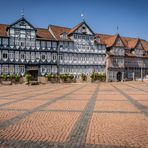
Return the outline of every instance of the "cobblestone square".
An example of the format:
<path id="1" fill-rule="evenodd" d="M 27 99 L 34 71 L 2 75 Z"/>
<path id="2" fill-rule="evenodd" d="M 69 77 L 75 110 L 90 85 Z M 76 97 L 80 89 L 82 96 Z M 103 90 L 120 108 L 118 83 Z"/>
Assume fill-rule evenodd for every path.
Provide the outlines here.
<path id="1" fill-rule="evenodd" d="M 7 148 L 5 147 L 14 148 L 34 148 L 38 147 L 45 148 L 94 148 L 122 148 L 120 147 L 129 148 L 148 148 L 148 82 L 125 82 L 119 83 L 113 82 L 115 83 L 96 83 L 56 84 L 50 84 L 34 86 L 19 85 L 5 86 L 0 85 L 0 148 Z"/>

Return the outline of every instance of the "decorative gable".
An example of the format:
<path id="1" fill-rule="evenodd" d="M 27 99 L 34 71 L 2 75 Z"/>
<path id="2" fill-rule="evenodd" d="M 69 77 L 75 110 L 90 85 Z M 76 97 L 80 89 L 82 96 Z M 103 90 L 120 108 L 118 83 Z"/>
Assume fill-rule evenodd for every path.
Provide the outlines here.
<path id="1" fill-rule="evenodd" d="M 69 35 L 75 33 L 81 34 L 94 35 L 95 34 L 91 29 L 86 23 L 87 22 L 83 22 L 79 24 L 72 29 L 70 30 Z"/>
<path id="2" fill-rule="evenodd" d="M 13 28 L 24 29 L 29 29 L 33 30 L 36 28 L 24 18 L 22 18 L 18 20 L 9 26 L 9 28 Z"/>
<path id="3" fill-rule="evenodd" d="M 124 45 L 120 38 L 119 37 L 116 39 L 115 46 L 119 46 L 122 47 L 120 46 L 124 47 Z"/>
<path id="4" fill-rule="evenodd" d="M 76 33 L 86 34 L 93 35 L 93 32 L 88 28 L 89 27 L 85 24 L 81 25 L 75 32 Z"/>
<path id="5" fill-rule="evenodd" d="M 139 41 L 136 46 L 135 48 L 142 49 L 143 49 L 141 42 Z"/>

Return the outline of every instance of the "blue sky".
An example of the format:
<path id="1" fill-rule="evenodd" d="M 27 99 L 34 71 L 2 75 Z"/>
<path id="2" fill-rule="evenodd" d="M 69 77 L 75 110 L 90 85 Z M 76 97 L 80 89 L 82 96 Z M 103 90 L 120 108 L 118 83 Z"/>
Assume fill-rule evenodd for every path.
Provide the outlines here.
<path id="1" fill-rule="evenodd" d="M 81 19 L 80 15 L 83 11 L 86 21 L 93 31 L 98 33 L 113 34 L 117 34 L 117 26 L 119 26 L 119 32 L 122 36 L 139 37 L 148 40 L 148 0 L 1 0 L 0 11 L 0 23 L 9 24 L 13 23 L 16 20 L 21 17 L 21 9 L 24 8 L 24 13 L 26 18 L 36 27 L 43 27 L 47 28 L 48 24 L 62 25 L 60 26 L 72 27 L 79 23 L 83 19 Z"/>

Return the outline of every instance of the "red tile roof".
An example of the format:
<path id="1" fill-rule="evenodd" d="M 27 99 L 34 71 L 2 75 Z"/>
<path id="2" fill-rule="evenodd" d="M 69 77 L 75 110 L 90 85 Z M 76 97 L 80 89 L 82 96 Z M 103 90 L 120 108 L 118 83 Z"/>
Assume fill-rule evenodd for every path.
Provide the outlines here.
<path id="1" fill-rule="evenodd" d="M 68 34 L 71 29 L 69 28 L 58 26 L 53 25 L 49 25 L 48 29 L 51 29 L 53 33 L 57 40 L 61 40 L 60 35 L 65 32 L 66 33 Z"/>
<path id="2" fill-rule="evenodd" d="M 120 38 L 122 41 L 126 49 L 130 49 L 135 48 L 135 45 L 136 47 L 138 41 L 140 41 L 142 45 L 142 46 L 144 49 L 144 50 L 148 51 L 148 42 L 145 40 L 136 38 L 124 37 L 120 36 Z M 101 34 L 97 34 L 96 37 L 99 37 L 101 41 L 101 43 L 104 43 L 107 47 L 111 47 L 113 46 L 115 41 L 117 37 L 117 35 L 111 35 Z"/>
<path id="3" fill-rule="evenodd" d="M 130 50 L 131 49 L 136 47 L 138 41 L 140 41 L 144 50 L 148 51 L 148 42 L 145 40 L 136 38 L 124 37 L 117 35 L 98 34 L 96 34 L 96 38 L 100 38 L 100 42 L 101 44 L 105 44 L 108 47 L 112 47 L 114 44 L 118 36 L 119 36 L 125 47 L 125 48 Z M 65 32 L 65 33 L 69 34 L 68 35 L 72 33 L 78 28 L 82 25 L 83 22 L 81 22 L 81 23 L 77 25 L 73 28 L 72 29 L 70 28 L 58 26 L 52 25 L 49 26 L 48 29 L 38 28 L 37 29 L 37 38 L 43 40 L 61 40 L 60 35 Z M 9 25 L 4 24 L 0 24 L 0 36 L 4 37 L 8 37 L 7 34 L 7 28 Z M 49 28 L 53 31 L 51 32 L 48 30 Z M 68 42 L 70 39 L 71 38 L 68 38 Z"/>
<path id="4" fill-rule="evenodd" d="M 7 37 L 7 33 L 6 30 L 8 26 L 9 25 L 4 24 L 0 24 L 0 36 L 3 37 Z"/>
<path id="5" fill-rule="evenodd" d="M 52 35 L 48 30 L 49 29 L 37 28 L 37 33 L 36 31 L 37 35 L 37 39 L 44 40 L 55 40 L 55 39 Z"/>
<path id="6" fill-rule="evenodd" d="M 44 40 L 55 40 L 55 39 L 52 35 L 48 30 L 49 29 L 37 28 L 37 39 Z M 7 28 L 9 25 L 4 24 L 0 24 L 0 36 L 3 37 L 8 37 L 7 32 Z"/>

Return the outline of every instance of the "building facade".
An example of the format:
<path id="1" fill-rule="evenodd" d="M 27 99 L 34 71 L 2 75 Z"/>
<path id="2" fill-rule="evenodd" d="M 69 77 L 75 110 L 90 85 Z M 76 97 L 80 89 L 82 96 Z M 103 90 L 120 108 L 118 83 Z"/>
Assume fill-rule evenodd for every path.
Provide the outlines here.
<path id="1" fill-rule="evenodd" d="M 58 26 L 53 25 L 49 25 L 47 29 L 43 28 L 37 28 L 35 27 L 23 17 L 22 18 L 13 23 L 9 25 L 4 24 L 0 24 L 0 74 L 17 74 L 23 76 L 27 73 L 31 74 L 33 79 L 44 76 L 48 74 L 62 74 L 66 73 L 73 74 L 76 78 L 80 78 L 80 75 L 83 73 L 89 76 L 94 72 L 106 73 L 107 81 L 114 81 L 133 78 L 133 77 L 137 78 L 148 74 L 148 42 L 141 39 L 121 37 L 119 34 L 115 35 L 106 35 L 94 33 L 85 21 L 82 22 L 73 28 L 69 28 Z"/>

